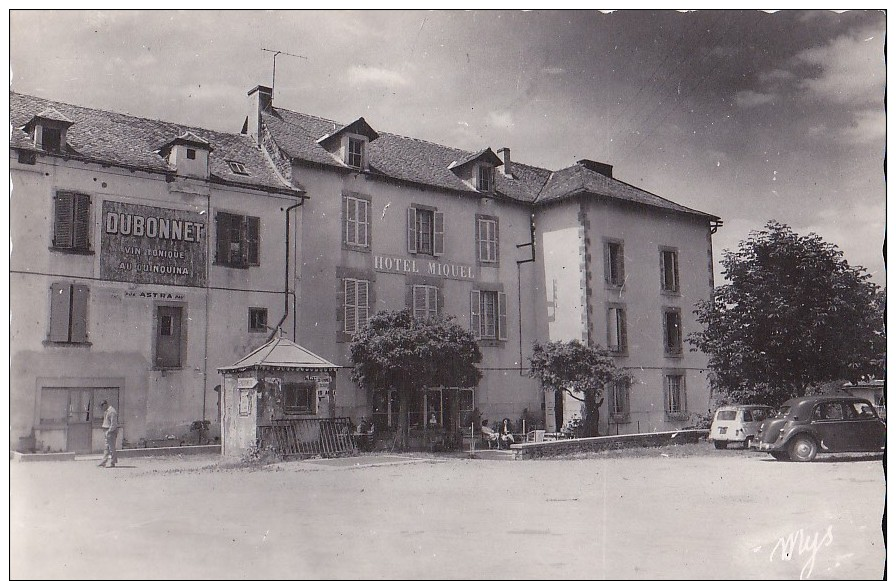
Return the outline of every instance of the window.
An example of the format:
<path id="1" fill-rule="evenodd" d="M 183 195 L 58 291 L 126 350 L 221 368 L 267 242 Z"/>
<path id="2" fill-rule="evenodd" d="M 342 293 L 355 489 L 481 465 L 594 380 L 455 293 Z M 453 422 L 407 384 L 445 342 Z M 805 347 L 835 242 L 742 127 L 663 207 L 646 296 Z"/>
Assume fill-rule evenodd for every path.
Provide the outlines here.
<path id="1" fill-rule="evenodd" d="M 312 382 L 302 382 L 300 383 L 284 383 L 282 387 L 283 391 L 284 411 L 287 414 L 314 414 L 314 398 L 316 391 L 316 385 Z"/>
<path id="2" fill-rule="evenodd" d="M 249 416 L 252 412 L 252 403 L 255 398 L 255 388 L 240 388 L 238 391 L 238 412 L 239 416 Z"/>
<path id="3" fill-rule="evenodd" d="M 498 223 L 496 218 L 488 217 L 481 217 L 477 219 L 477 235 L 478 257 L 479 262 L 486 263 L 498 263 Z"/>
<path id="4" fill-rule="evenodd" d="M 612 286 L 621 287 L 624 283 L 624 260 L 623 243 L 616 241 L 607 241 L 605 244 L 605 279 L 607 283 Z"/>
<path id="5" fill-rule="evenodd" d="M 265 308 L 249 307 L 248 314 L 248 328 L 249 332 L 263 332 L 267 331 L 267 309 Z"/>
<path id="6" fill-rule="evenodd" d="M 86 251 L 90 249 L 90 230 L 91 212 L 90 207 L 91 201 L 88 195 L 80 193 L 58 191 L 55 197 L 53 248 Z"/>
<path id="7" fill-rule="evenodd" d="M 682 415 L 686 415 L 686 400 L 685 393 L 684 376 L 679 374 L 667 374 L 665 377 L 665 412 L 670 415 L 675 416 L 675 419 L 682 419 Z"/>
<path id="8" fill-rule="evenodd" d="M 613 383 L 608 391 L 609 399 L 608 404 L 611 420 L 618 422 L 627 420 L 630 414 L 630 380 L 626 378 L 617 381 Z"/>
<path id="9" fill-rule="evenodd" d="M 425 285 L 414 285 L 412 288 L 413 314 L 415 318 L 427 318 L 435 316 L 438 314 L 439 291 L 438 287 Z"/>
<path id="10" fill-rule="evenodd" d="M 367 248 L 369 245 L 369 201 L 349 196 L 344 197 L 344 240 L 346 244 L 350 246 Z"/>
<path id="11" fill-rule="evenodd" d="M 346 156 L 346 165 L 359 169 L 363 168 L 364 141 L 356 138 L 349 138 Z"/>
<path id="12" fill-rule="evenodd" d="M 260 219 L 256 217 L 237 215 L 218 211 L 216 215 L 216 263 L 222 265 L 233 267 L 259 266 L 259 241 Z"/>
<path id="13" fill-rule="evenodd" d="M 369 281 L 345 278 L 344 283 L 344 332 L 351 334 L 355 333 L 367 324 L 369 313 Z"/>
<path id="14" fill-rule="evenodd" d="M 664 353 L 667 355 L 681 355 L 682 351 L 682 340 L 681 317 L 680 310 L 676 308 L 666 308 L 663 313 L 664 339 Z"/>
<path id="15" fill-rule="evenodd" d="M 185 346 L 183 328 L 183 307 L 157 306 L 155 351 L 157 368 L 181 368 L 184 355 L 183 351 Z"/>
<path id="16" fill-rule="evenodd" d="M 227 161 L 228 166 L 234 174 L 242 175 L 246 175 L 246 176 L 250 175 L 244 164 L 240 162 L 236 161 Z"/>
<path id="17" fill-rule="evenodd" d="M 62 134 L 60 129 L 43 126 L 41 129 L 41 146 L 44 151 L 57 153 L 61 152 Z"/>
<path id="18" fill-rule="evenodd" d="M 627 349 L 626 311 L 624 306 L 615 305 L 609 307 L 607 311 L 607 342 L 608 350 L 612 353 L 624 353 Z"/>
<path id="19" fill-rule="evenodd" d="M 478 291 L 471 291 L 471 329 L 478 339 L 492 339 L 507 340 L 506 293 L 494 291 Z"/>
<path id="20" fill-rule="evenodd" d="M 678 252 L 673 249 L 662 249 L 660 253 L 661 257 L 661 287 L 663 291 L 676 293 L 679 292 Z"/>
<path id="21" fill-rule="evenodd" d="M 477 190 L 481 192 L 492 192 L 494 188 L 494 167 L 480 165 L 478 167 L 477 178 Z"/>
<path id="22" fill-rule="evenodd" d="M 408 211 L 408 252 L 413 253 L 427 254 L 437 256 L 444 254 L 444 218 L 443 213 L 430 209 L 411 207 Z"/>
<path id="23" fill-rule="evenodd" d="M 187 148 L 186 151 L 186 155 L 187 159 L 193 160 L 196 159 L 196 150 L 192 148 Z"/>
<path id="24" fill-rule="evenodd" d="M 37 157 L 35 151 L 30 151 L 18 150 L 18 162 L 22 164 L 32 165 L 36 164 Z"/>
<path id="25" fill-rule="evenodd" d="M 49 341 L 56 343 L 87 343 L 88 339 L 87 326 L 87 311 L 89 300 L 89 287 L 85 285 L 68 283 L 52 283 L 51 289 Z"/>

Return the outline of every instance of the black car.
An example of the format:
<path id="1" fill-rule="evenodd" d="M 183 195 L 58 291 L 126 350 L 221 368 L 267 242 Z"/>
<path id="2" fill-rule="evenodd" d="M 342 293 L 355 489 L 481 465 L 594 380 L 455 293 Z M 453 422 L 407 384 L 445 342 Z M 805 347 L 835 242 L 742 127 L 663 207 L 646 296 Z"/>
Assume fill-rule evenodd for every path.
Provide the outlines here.
<path id="1" fill-rule="evenodd" d="M 870 402 L 861 398 L 842 395 L 825 395 L 796 398 L 784 402 L 777 415 L 763 421 L 756 437 L 757 447 L 760 451 L 767 452 L 778 460 L 812 461 L 818 453 L 859 452 L 883 452 L 886 442 L 886 424 L 878 415 Z"/>

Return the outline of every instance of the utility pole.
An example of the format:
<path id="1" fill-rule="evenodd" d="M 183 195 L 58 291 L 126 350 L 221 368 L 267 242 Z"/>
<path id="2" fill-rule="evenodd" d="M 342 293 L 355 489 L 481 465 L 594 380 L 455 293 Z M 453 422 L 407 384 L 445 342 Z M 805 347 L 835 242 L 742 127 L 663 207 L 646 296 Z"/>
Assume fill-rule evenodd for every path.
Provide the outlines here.
<path id="1" fill-rule="evenodd" d="M 265 52 L 273 53 L 273 61 L 272 80 L 271 84 L 272 94 L 272 100 L 274 94 L 276 74 L 276 60 L 277 56 L 282 54 L 288 56 L 309 60 L 306 56 L 292 54 L 284 51 L 275 50 L 264 48 L 260 49 Z"/>

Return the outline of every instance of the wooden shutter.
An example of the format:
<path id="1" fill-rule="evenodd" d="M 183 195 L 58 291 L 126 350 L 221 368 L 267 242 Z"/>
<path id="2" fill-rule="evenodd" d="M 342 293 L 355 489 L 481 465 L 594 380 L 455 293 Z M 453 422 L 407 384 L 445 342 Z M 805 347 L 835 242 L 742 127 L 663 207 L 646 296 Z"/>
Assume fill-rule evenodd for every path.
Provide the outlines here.
<path id="1" fill-rule="evenodd" d="M 352 224 L 353 216 L 353 206 L 352 199 L 344 195 L 343 200 L 343 224 L 342 243 L 347 244 L 356 243 L 356 235 Z"/>
<path id="2" fill-rule="evenodd" d="M 420 285 L 413 285 L 413 316 L 416 318 L 426 318 L 428 314 L 427 311 L 427 298 L 426 293 L 428 287 Z"/>
<path id="3" fill-rule="evenodd" d="M 497 336 L 499 340 L 507 340 L 507 332 L 506 293 L 502 292 L 497 292 Z"/>
<path id="4" fill-rule="evenodd" d="M 416 254 L 418 250 L 417 245 L 417 230 L 416 221 L 417 217 L 416 212 L 416 208 L 411 207 L 408 208 L 407 219 L 408 224 L 407 245 L 409 253 Z"/>
<path id="5" fill-rule="evenodd" d="M 427 294 L 427 316 L 437 316 L 439 312 L 438 305 L 438 299 L 439 291 L 438 287 L 431 286 L 426 288 Z"/>
<path id="6" fill-rule="evenodd" d="M 357 329 L 357 281 L 350 279 L 344 279 L 344 286 L 345 293 L 344 304 L 344 331 L 347 333 L 355 333 Z"/>
<path id="7" fill-rule="evenodd" d="M 230 264 L 230 215 L 223 212 L 217 212 L 215 216 L 216 240 L 216 254 L 215 261 L 220 264 Z"/>
<path id="8" fill-rule="evenodd" d="M 433 212 L 433 255 L 438 256 L 444 254 L 444 214 L 441 212 Z"/>
<path id="9" fill-rule="evenodd" d="M 50 311 L 50 317 L 49 340 L 53 342 L 68 342 L 70 338 L 69 327 L 71 308 L 71 285 L 67 283 L 51 283 Z"/>
<path id="10" fill-rule="evenodd" d="M 82 343 L 87 341 L 88 337 L 88 321 L 89 287 L 85 285 L 75 284 L 72 288 L 71 313 L 70 317 L 71 325 L 71 335 L 70 340 L 74 343 Z"/>
<path id="11" fill-rule="evenodd" d="M 475 290 L 471 291 L 470 308 L 470 322 L 471 330 L 475 338 L 481 338 L 481 314 L 480 291 Z"/>
<path id="12" fill-rule="evenodd" d="M 91 215 L 90 208 L 90 197 L 85 194 L 75 194 L 73 199 L 74 203 L 72 245 L 73 248 L 86 250 L 90 248 L 90 239 L 89 239 Z"/>
<path id="13" fill-rule="evenodd" d="M 366 326 L 369 316 L 369 281 L 357 281 L 357 304 L 358 318 L 357 327 L 359 328 Z"/>
<path id="14" fill-rule="evenodd" d="M 621 352 L 627 350 L 627 326 L 626 313 L 625 309 L 620 308 L 618 311 L 619 341 L 619 348 Z"/>
<path id="15" fill-rule="evenodd" d="M 74 195 L 70 192 L 57 192 L 55 198 L 55 207 L 54 234 L 53 245 L 58 248 L 71 248 L 73 235 L 73 225 L 72 221 L 73 217 Z"/>
<path id="16" fill-rule="evenodd" d="M 494 261 L 499 263 L 499 223 L 497 217 L 496 217 L 493 223 L 492 222 L 494 231 L 493 233 L 494 247 Z"/>
<path id="17" fill-rule="evenodd" d="M 246 225 L 245 252 L 247 259 L 245 264 L 258 266 L 260 263 L 260 218 L 256 217 L 246 217 L 245 221 Z"/>

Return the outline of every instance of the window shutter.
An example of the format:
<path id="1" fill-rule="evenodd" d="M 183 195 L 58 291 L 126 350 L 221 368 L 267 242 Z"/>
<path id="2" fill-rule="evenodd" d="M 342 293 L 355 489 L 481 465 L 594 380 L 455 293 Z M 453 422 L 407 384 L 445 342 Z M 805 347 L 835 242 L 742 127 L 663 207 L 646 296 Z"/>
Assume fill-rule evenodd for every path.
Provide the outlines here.
<path id="1" fill-rule="evenodd" d="M 471 291 L 470 308 L 470 324 L 472 333 L 476 339 L 481 339 L 481 316 L 480 312 L 481 308 L 480 299 L 480 291 Z"/>
<path id="2" fill-rule="evenodd" d="M 414 307 L 415 285 L 406 285 L 405 300 L 405 308 L 409 310 L 413 316 Z"/>
<path id="3" fill-rule="evenodd" d="M 497 216 L 492 224 L 494 230 L 493 234 L 494 246 L 494 261 L 499 263 L 499 224 Z"/>
<path id="4" fill-rule="evenodd" d="M 59 248 L 70 248 L 72 245 L 73 227 L 72 221 L 73 213 L 73 194 L 70 192 L 57 192 L 55 198 L 54 240 L 53 245 Z"/>
<path id="5" fill-rule="evenodd" d="M 76 343 L 82 343 L 87 341 L 88 337 L 88 322 L 89 286 L 77 284 L 72 286 L 71 315 L 71 342 Z"/>
<path id="6" fill-rule="evenodd" d="M 497 307 L 498 313 L 497 328 L 498 339 L 503 340 L 507 340 L 507 325 L 506 302 L 506 293 L 502 292 L 498 292 L 497 295 L 498 303 Z"/>
<path id="7" fill-rule="evenodd" d="M 419 285 L 414 285 L 413 290 L 413 316 L 416 318 L 424 318 L 427 316 L 426 305 L 426 293 L 427 287 Z"/>
<path id="8" fill-rule="evenodd" d="M 609 351 L 614 351 L 614 309 L 611 307 L 606 309 L 607 317 L 607 330 L 606 335 L 607 347 Z"/>
<path id="9" fill-rule="evenodd" d="M 408 220 L 408 229 L 407 240 L 408 252 L 414 254 L 418 251 L 417 247 L 416 212 L 416 208 L 410 207 L 407 214 Z"/>
<path id="10" fill-rule="evenodd" d="M 627 330 L 626 311 L 623 309 L 619 309 L 618 311 L 619 339 L 619 348 L 621 352 L 627 350 Z"/>
<path id="11" fill-rule="evenodd" d="M 433 255 L 438 256 L 444 254 L 444 214 L 441 212 L 433 212 Z"/>
<path id="12" fill-rule="evenodd" d="M 439 312 L 438 303 L 438 299 L 439 291 L 438 287 L 427 287 L 427 311 L 429 316 L 437 316 Z"/>
<path id="13" fill-rule="evenodd" d="M 678 252 L 672 252 L 672 290 L 677 292 L 679 289 L 679 280 L 678 257 Z"/>
<path id="14" fill-rule="evenodd" d="M 74 194 L 74 214 L 72 240 L 72 247 L 80 249 L 90 249 L 90 243 L 89 237 L 91 216 L 90 209 L 90 197 L 84 194 Z"/>
<path id="15" fill-rule="evenodd" d="M 608 284 L 612 282 L 612 259 L 611 244 L 604 244 L 605 264 L 605 280 Z"/>
<path id="16" fill-rule="evenodd" d="M 485 237 L 483 231 L 485 225 L 483 220 L 477 218 L 475 231 L 476 235 L 476 244 L 478 256 L 478 260 L 481 262 L 485 260 L 486 256 L 485 247 Z"/>
<path id="17" fill-rule="evenodd" d="M 260 264 L 260 217 L 246 217 L 246 246 L 247 264 L 256 265 Z"/>
<path id="18" fill-rule="evenodd" d="M 664 345 L 664 349 L 667 354 L 672 353 L 673 349 L 670 337 L 670 326 L 669 324 L 670 314 L 667 310 L 663 315 L 663 327 Z"/>
<path id="19" fill-rule="evenodd" d="M 70 338 L 69 332 L 69 328 L 71 300 L 71 285 L 67 283 L 51 283 L 50 311 L 50 319 L 49 340 L 55 342 L 68 342 Z"/>
<path id="20" fill-rule="evenodd" d="M 229 214 L 218 212 L 215 216 L 216 240 L 216 255 L 215 259 L 217 263 L 226 264 L 230 262 L 230 257 L 229 253 L 230 245 L 230 225 Z"/>
<path id="21" fill-rule="evenodd" d="M 344 332 L 354 334 L 357 330 L 357 281 L 350 279 L 345 279 L 344 282 L 345 297 L 344 302 Z"/>
<path id="22" fill-rule="evenodd" d="M 359 330 L 362 327 L 366 326 L 369 316 L 369 281 L 357 281 L 357 299 L 358 319 L 357 326 Z"/>

